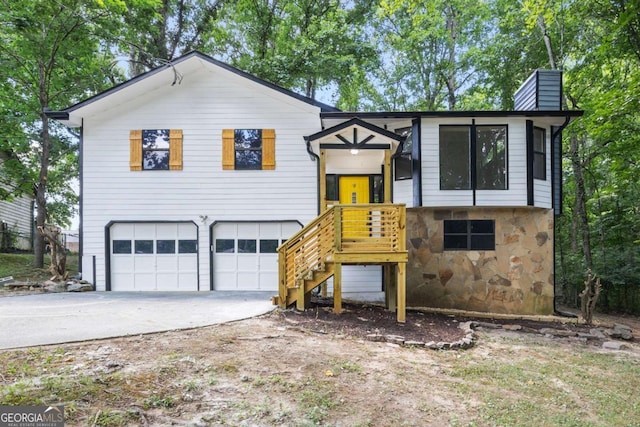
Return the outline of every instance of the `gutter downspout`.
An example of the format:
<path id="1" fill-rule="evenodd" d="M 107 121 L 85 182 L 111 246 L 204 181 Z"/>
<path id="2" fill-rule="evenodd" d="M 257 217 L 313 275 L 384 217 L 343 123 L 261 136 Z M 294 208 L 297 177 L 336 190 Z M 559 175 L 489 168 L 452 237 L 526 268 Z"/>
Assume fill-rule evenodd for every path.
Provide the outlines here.
<path id="1" fill-rule="evenodd" d="M 556 252 L 557 232 L 557 226 L 554 212 L 554 246 L 553 250 L 554 254 L 553 265 L 554 285 L 554 289 L 553 308 L 554 314 L 563 317 L 574 318 L 578 318 L 578 316 L 572 313 L 563 312 L 558 310 L 556 306 L 555 284 L 556 278 L 556 263 L 555 256 Z M 556 139 L 568 125 L 571 119 L 571 116 L 567 115 L 564 122 L 552 135 L 551 142 L 553 143 Z M 559 178 L 561 179 L 561 175 Z"/>
<path id="2" fill-rule="evenodd" d="M 320 176 L 320 157 L 315 153 L 313 151 L 311 147 L 311 143 L 308 137 L 304 137 L 305 142 L 307 151 L 312 161 L 316 162 L 316 171 L 318 179 L 317 194 L 317 214 L 320 214 L 321 209 L 320 192 L 319 194 L 320 188 L 319 178 Z"/>

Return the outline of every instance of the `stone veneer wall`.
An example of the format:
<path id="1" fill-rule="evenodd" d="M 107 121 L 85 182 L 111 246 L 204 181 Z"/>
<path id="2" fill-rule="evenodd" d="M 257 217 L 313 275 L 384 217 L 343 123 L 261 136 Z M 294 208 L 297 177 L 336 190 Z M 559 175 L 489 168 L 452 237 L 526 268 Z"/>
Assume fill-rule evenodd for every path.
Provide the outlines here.
<path id="1" fill-rule="evenodd" d="M 407 268 L 407 305 L 415 307 L 430 307 L 513 314 L 552 314 L 554 294 L 553 211 L 534 208 L 476 208 L 467 209 L 457 208 L 448 209 L 418 208 L 407 208 L 407 246 L 409 253 Z M 443 219 L 495 219 L 495 251 L 443 251 Z"/>

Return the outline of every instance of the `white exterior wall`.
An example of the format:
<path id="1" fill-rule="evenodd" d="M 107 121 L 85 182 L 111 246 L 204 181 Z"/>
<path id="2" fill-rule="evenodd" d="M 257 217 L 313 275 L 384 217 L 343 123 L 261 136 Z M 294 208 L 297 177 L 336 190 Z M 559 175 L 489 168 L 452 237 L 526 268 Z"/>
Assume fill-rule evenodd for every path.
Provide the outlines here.
<path id="1" fill-rule="evenodd" d="M 405 179 L 407 180 L 393 181 L 393 203 L 405 204 L 408 207 L 413 207 L 413 179 Z"/>
<path id="2" fill-rule="evenodd" d="M 33 223 L 32 222 L 32 198 L 22 196 L 14 198 L 12 201 L 0 201 L 0 221 L 4 221 L 7 225 L 9 232 L 16 232 L 18 236 L 15 244 L 16 248 L 26 250 L 32 250 L 31 240 Z"/>
<path id="3" fill-rule="evenodd" d="M 526 120 L 522 118 L 475 118 L 476 125 L 508 125 L 507 156 L 508 190 L 476 190 L 476 206 L 527 206 L 526 143 Z M 423 118 L 421 134 L 422 138 L 422 194 L 423 198 L 422 205 L 426 207 L 438 207 L 473 206 L 473 190 L 440 190 L 439 133 L 439 125 L 472 125 L 471 118 Z M 550 203 L 550 193 L 547 201 Z M 547 174 L 550 178 L 550 169 Z"/>
<path id="4" fill-rule="evenodd" d="M 307 152 L 303 137 L 320 129 L 319 108 L 302 102 L 231 73 L 212 67 L 194 74 L 186 74 L 181 84 L 163 86 L 117 108 L 92 117 L 84 117 L 83 154 L 83 271 L 91 271 L 92 256 L 96 256 L 96 290 L 105 290 L 105 228 L 110 221 L 193 221 L 198 225 L 200 282 L 200 290 L 209 290 L 210 276 L 209 225 L 215 221 L 254 221 L 297 220 L 304 224 L 317 215 L 317 171 Z M 274 128 L 276 133 L 276 170 L 242 171 L 222 170 L 221 130 L 229 128 Z M 129 131 L 133 129 L 183 129 L 183 171 L 129 171 Z"/>

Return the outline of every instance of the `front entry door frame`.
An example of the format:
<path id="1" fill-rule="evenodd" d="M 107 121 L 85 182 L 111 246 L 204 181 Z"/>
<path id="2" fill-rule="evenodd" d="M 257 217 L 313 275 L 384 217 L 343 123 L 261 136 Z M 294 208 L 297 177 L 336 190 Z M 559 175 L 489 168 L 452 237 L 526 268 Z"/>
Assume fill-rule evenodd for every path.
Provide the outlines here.
<path id="1" fill-rule="evenodd" d="M 335 200 L 327 200 L 327 156 L 328 148 L 323 148 L 320 150 L 319 173 L 320 213 L 321 213 L 327 210 L 330 204 L 335 203 Z M 382 166 L 383 188 L 383 203 L 392 203 L 391 194 L 392 190 L 391 161 L 391 148 L 387 146 L 384 150 L 384 160 Z M 338 188 L 340 191 L 340 180 L 342 177 L 359 176 L 365 176 L 369 179 L 370 175 L 363 174 L 353 175 L 341 174 L 338 178 Z M 339 194 L 338 200 L 342 203 L 342 199 Z M 367 201 L 363 203 L 369 203 L 368 199 Z"/>

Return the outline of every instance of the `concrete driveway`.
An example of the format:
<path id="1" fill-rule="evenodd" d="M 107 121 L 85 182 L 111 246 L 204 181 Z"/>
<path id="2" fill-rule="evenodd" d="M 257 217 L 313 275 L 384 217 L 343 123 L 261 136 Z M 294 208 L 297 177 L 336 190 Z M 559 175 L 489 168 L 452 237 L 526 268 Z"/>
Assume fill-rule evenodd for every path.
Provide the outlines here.
<path id="1" fill-rule="evenodd" d="M 267 313 L 274 308 L 270 301 L 273 292 L 213 292 L 98 292 L 41 294 L 0 298 L 0 349 L 64 343 L 205 326 L 243 319 Z"/>

